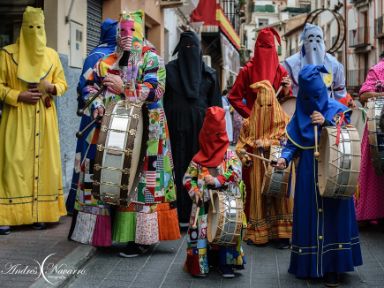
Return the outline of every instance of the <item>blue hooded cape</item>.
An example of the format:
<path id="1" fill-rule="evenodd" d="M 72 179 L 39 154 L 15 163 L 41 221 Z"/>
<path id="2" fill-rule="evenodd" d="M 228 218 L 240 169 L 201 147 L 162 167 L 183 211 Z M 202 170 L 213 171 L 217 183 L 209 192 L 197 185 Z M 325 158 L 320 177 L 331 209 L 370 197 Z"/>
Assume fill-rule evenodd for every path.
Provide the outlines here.
<path id="1" fill-rule="evenodd" d="M 97 61 L 101 58 L 114 52 L 116 45 L 117 25 L 118 21 L 108 18 L 104 22 L 103 20 L 101 27 L 100 44 L 91 51 L 87 57 L 84 62 L 82 71 L 77 88 L 78 96 L 79 108 L 83 107 L 84 103 L 84 98 L 83 100 L 82 93 L 83 89 L 87 84 L 87 71 L 93 68 Z"/>
<path id="2" fill-rule="evenodd" d="M 320 112 L 325 118 L 326 122 L 334 124 L 334 117 L 336 114 L 346 112 L 348 108 L 335 100 L 328 97 L 327 89 L 323 81 L 321 73 L 328 73 L 326 69 L 323 65 L 316 65 L 308 64 L 303 67 L 299 74 L 299 90 L 296 105 L 296 110 L 291 120 L 287 126 L 287 135 L 293 144 L 303 149 L 310 149 L 314 148 L 314 127 L 311 121 L 310 115 L 315 111 Z M 320 135 L 321 129 L 318 129 Z"/>

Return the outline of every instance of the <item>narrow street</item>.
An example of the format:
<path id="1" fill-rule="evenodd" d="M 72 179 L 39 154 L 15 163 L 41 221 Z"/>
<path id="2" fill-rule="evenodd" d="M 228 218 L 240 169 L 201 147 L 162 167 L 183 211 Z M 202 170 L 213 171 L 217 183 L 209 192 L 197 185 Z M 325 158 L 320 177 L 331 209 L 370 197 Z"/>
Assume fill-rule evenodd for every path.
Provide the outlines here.
<path id="1" fill-rule="evenodd" d="M 235 279 L 224 279 L 215 270 L 205 279 L 193 278 L 182 269 L 185 258 L 185 236 L 180 241 L 164 242 L 157 245 L 146 255 L 141 257 L 128 259 L 118 258 L 115 250 L 98 250 L 94 256 L 85 266 L 86 274 L 72 280 L 66 287 L 76 288 L 97 287 L 103 288 L 112 287 L 148 288 L 163 287 L 173 288 L 180 287 L 207 287 L 211 288 L 220 287 L 235 287 L 239 288 L 252 287 L 269 288 L 276 287 L 283 288 L 306 287 L 323 287 L 322 281 L 311 281 L 299 280 L 287 273 L 290 254 L 289 250 L 278 250 L 271 246 L 263 247 L 248 246 L 244 242 L 244 247 L 248 262 L 245 270 L 239 272 Z M 379 231 L 377 227 L 372 227 L 361 230 L 361 239 L 364 264 L 354 273 L 349 273 L 344 275 L 342 287 L 384 287 L 384 277 L 384 233 Z"/>

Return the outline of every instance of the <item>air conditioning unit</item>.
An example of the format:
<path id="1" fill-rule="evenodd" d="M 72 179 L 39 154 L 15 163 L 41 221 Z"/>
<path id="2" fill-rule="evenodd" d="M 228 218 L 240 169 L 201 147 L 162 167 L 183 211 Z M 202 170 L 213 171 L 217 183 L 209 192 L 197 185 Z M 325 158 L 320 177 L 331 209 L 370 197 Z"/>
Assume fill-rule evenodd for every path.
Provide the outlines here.
<path id="1" fill-rule="evenodd" d="M 211 56 L 209 55 L 203 55 L 203 61 L 207 66 L 212 67 L 211 64 Z"/>

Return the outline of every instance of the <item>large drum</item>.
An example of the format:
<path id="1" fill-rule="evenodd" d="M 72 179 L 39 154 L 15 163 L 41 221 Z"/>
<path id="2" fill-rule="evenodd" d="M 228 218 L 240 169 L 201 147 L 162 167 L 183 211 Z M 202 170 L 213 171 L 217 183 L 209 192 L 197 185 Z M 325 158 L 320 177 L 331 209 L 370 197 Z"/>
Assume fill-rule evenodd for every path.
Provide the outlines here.
<path id="1" fill-rule="evenodd" d="M 353 196 L 356 190 L 358 182 L 358 177 L 360 169 L 361 147 L 360 137 L 356 128 L 352 127 L 340 127 L 339 144 L 336 144 L 337 136 L 337 127 L 324 127 L 321 134 L 319 147 L 320 157 L 318 164 L 318 182 L 320 195 L 324 197 L 337 198 L 348 198 Z"/>
<path id="2" fill-rule="evenodd" d="M 285 101 L 281 103 L 281 105 L 283 109 L 289 117 L 292 117 L 295 111 L 296 107 L 296 97 L 290 97 L 285 100 Z"/>
<path id="3" fill-rule="evenodd" d="M 139 176 L 141 159 L 144 155 L 145 147 L 143 138 L 145 125 L 143 120 L 142 103 L 133 103 L 126 100 L 121 100 L 108 106 L 102 120 L 101 128 L 98 140 L 94 169 L 94 179 L 92 192 L 95 198 L 99 199 L 109 204 L 116 205 L 128 206 L 131 201 L 130 196 L 137 187 Z"/>
<path id="4" fill-rule="evenodd" d="M 368 113 L 368 117 L 367 124 L 368 122 L 369 141 L 371 148 L 371 154 L 373 162 L 373 165 L 378 174 L 382 174 L 384 171 L 384 131 L 380 127 L 380 118 L 384 108 L 384 97 L 379 97 L 377 98 L 372 98 L 368 100 L 367 106 L 368 110 L 367 115 Z"/>
<path id="5" fill-rule="evenodd" d="M 262 195 L 269 197 L 279 197 L 277 198 L 286 197 L 288 194 L 289 183 L 290 179 L 291 163 L 286 169 L 282 170 L 275 168 L 270 165 L 266 166 L 266 170 L 262 185 Z M 270 151 L 269 160 L 273 161 L 277 161 L 278 158 L 280 158 L 283 148 L 282 146 L 278 146 L 272 145 Z"/>
<path id="6" fill-rule="evenodd" d="M 224 245 L 233 245 L 237 244 L 240 238 L 243 222 L 243 201 L 240 197 L 224 192 L 217 191 L 212 194 L 211 204 L 208 213 L 208 226 L 207 237 L 209 242 L 213 244 Z"/>

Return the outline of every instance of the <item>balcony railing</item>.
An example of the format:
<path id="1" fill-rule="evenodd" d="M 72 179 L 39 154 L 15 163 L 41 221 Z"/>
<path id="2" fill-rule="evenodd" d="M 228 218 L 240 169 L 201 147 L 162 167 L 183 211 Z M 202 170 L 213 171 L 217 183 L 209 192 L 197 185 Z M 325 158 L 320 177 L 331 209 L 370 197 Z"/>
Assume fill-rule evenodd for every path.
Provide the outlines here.
<path id="1" fill-rule="evenodd" d="M 264 13 L 273 13 L 277 12 L 275 10 L 275 6 L 270 4 L 264 5 L 255 5 L 254 3 L 253 8 L 253 12 Z"/>
<path id="2" fill-rule="evenodd" d="M 184 2 L 183 0 L 161 0 L 160 3 L 160 7 L 164 9 L 167 8 L 176 8 L 181 6 L 185 3 Z"/>
<path id="3" fill-rule="evenodd" d="M 370 44 L 369 41 L 369 27 L 358 27 L 358 28 L 350 30 L 349 31 L 349 47 L 365 46 Z"/>
<path id="4" fill-rule="evenodd" d="M 379 38 L 384 37 L 384 17 L 382 16 L 375 20 L 376 23 L 375 28 L 376 28 L 375 33 L 375 37 Z"/>
<path id="5" fill-rule="evenodd" d="M 365 80 L 366 75 L 366 71 L 363 69 L 358 69 L 354 70 L 348 70 L 348 81 L 347 86 L 350 87 L 358 87 L 362 85 L 362 84 Z"/>

